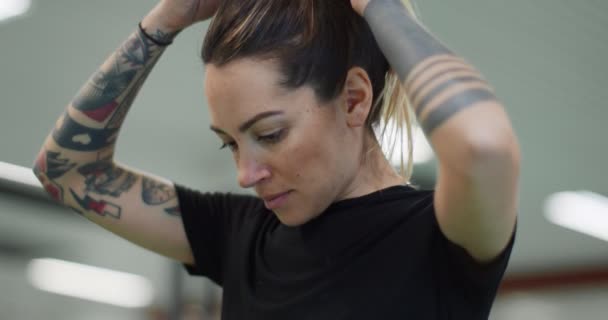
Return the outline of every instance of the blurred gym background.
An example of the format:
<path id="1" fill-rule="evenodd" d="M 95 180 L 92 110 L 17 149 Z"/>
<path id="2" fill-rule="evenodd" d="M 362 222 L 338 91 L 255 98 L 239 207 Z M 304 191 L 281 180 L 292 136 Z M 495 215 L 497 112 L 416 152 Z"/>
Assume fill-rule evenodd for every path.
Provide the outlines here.
<path id="1" fill-rule="evenodd" d="M 475 65 L 493 85 L 507 109 L 520 140 L 523 158 L 519 228 L 510 266 L 491 315 L 491 320 L 579 320 L 606 319 L 608 296 L 608 176 L 605 171 L 608 160 L 607 128 L 608 102 L 608 2 L 600 0 L 572 1 L 561 0 L 461 1 L 418 0 L 417 7 L 423 23 L 448 46 Z M 127 36 L 156 1 L 0 0 L 0 229 L 0 319 L 88 319 L 218 319 L 221 290 L 202 278 L 187 277 L 181 266 L 120 239 L 75 214 L 48 201 L 29 169 L 44 139 L 70 99 L 98 66 Z M 204 69 L 198 57 L 207 23 L 183 31 L 158 64 L 131 110 L 118 141 L 117 160 L 200 190 L 239 191 L 230 153 L 218 151 L 219 140 L 210 133 L 202 82 Z M 414 182 L 426 188 L 434 186 L 435 162 L 423 138 L 415 141 L 416 160 Z"/>

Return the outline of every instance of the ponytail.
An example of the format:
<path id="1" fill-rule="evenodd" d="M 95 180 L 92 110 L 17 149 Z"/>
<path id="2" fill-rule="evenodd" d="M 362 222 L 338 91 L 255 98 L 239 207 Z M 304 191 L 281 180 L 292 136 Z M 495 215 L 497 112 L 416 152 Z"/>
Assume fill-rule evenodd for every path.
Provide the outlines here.
<path id="1" fill-rule="evenodd" d="M 404 86 L 401 82 L 397 74 L 393 70 L 389 70 L 386 74 L 385 79 L 385 86 L 382 95 L 382 99 L 377 102 L 382 101 L 380 121 L 381 130 L 377 133 L 379 136 L 379 142 L 387 151 L 386 157 L 390 160 L 392 160 L 396 145 L 399 144 L 401 152 L 399 155 L 399 173 L 404 179 L 406 183 L 409 183 L 413 172 L 413 130 L 412 128 L 415 124 L 415 115 L 413 114 L 411 105 Z M 411 16 L 412 15 L 417 20 L 415 8 L 410 0 L 401 0 Z M 404 135 L 407 140 L 407 163 L 404 158 Z"/>

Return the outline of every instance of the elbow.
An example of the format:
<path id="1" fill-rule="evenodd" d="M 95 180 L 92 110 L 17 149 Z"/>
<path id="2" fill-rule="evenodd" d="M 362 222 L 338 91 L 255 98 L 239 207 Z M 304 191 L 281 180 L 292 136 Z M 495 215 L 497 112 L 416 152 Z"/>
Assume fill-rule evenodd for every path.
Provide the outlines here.
<path id="1" fill-rule="evenodd" d="M 520 149 L 519 142 L 508 116 L 505 112 L 503 104 L 490 104 L 480 109 L 479 115 L 475 115 L 476 121 L 463 126 L 463 140 L 467 142 L 469 155 L 468 156 L 472 163 L 493 163 L 500 165 L 518 166 L 520 159 Z"/>
<path id="2" fill-rule="evenodd" d="M 63 199 L 61 186 L 58 185 L 50 180 L 45 171 L 43 170 L 44 168 L 35 163 L 32 169 L 35 176 L 40 183 L 42 193 L 48 195 L 54 202 L 61 203 Z"/>
<path id="3" fill-rule="evenodd" d="M 45 175 L 44 176 L 45 171 L 42 154 L 42 150 L 41 153 L 39 153 L 32 166 L 31 169 L 34 174 L 35 177 L 42 183 L 44 179 Z"/>
<path id="4" fill-rule="evenodd" d="M 500 137 L 487 135 L 471 144 L 470 150 L 472 154 L 471 159 L 472 167 L 470 171 L 474 175 L 485 175 L 489 172 L 509 172 L 512 174 L 518 174 L 520 169 L 521 159 L 521 155 L 519 143 L 514 134 L 506 134 Z"/>
<path id="5" fill-rule="evenodd" d="M 47 168 L 45 158 L 42 152 L 36 159 L 31 169 L 37 179 L 40 183 L 43 193 L 45 193 L 55 202 L 62 204 L 64 199 L 64 188 L 58 183 L 48 176 Z"/>

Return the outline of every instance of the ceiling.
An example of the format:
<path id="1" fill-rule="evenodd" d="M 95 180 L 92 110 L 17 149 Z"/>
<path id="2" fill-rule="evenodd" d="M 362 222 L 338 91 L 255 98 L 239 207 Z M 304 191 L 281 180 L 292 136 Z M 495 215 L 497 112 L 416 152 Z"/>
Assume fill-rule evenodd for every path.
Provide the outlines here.
<path id="1" fill-rule="evenodd" d="M 608 184 L 604 168 L 608 162 L 608 147 L 606 129 L 608 90 L 608 35 L 608 2 L 600 0 L 572 1 L 559 0 L 461 1 L 423 0 L 418 3 L 422 21 L 443 42 L 478 68 L 495 88 L 510 117 L 521 144 L 523 158 L 517 240 L 508 273 L 543 272 L 559 269 L 608 265 L 608 243 L 552 225 L 543 217 L 543 202 L 548 195 L 558 191 L 585 189 L 608 195 Z M 68 102 L 87 78 L 135 27 L 155 1 L 94 1 L 56 0 L 52 1 L 34 1 L 32 9 L 26 16 L 0 24 L 0 161 L 30 167 L 41 144 Z M 198 57 L 206 24 L 200 24 L 181 33 L 154 70 L 131 110 L 120 135 L 116 155 L 118 161 L 201 190 L 238 191 L 231 155 L 217 150 L 219 142 L 210 131 L 203 93 L 203 66 Z M 18 277 L 28 256 L 50 256 L 142 274 L 155 281 L 159 301 L 167 301 L 167 273 L 171 266 L 169 261 L 127 243 L 66 210 L 4 190 L 0 192 L 0 279 L 14 283 L 14 297 L 33 294 Z M 434 163 L 415 167 L 415 177 L 421 181 L 433 181 Z M 20 302 L 0 299 L 0 310 L 20 308 Z M 203 281 L 188 279 L 187 288 L 196 295 Z M 37 301 L 48 304 L 57 302 L 46 296 L 39 296 Z M 73 308 L 87 310 L 94 305 Z M 31 316 L 36 315 L 36 308 L 30 308 Z"/>

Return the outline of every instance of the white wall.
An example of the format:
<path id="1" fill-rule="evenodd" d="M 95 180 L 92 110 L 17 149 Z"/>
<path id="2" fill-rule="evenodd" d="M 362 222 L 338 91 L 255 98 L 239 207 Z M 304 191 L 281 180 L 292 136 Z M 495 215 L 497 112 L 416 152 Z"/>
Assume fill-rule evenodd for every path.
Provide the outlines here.
<path id="1" fill-rule="evenodd" d="M 497 297 L 490 320 L 522 320 L 526 319 L 535 320 L 604 320 L 608 319 L 608 284 L 604 284 L 596 286 L 569 287 L 552 290 L 512 293 Z"/>

